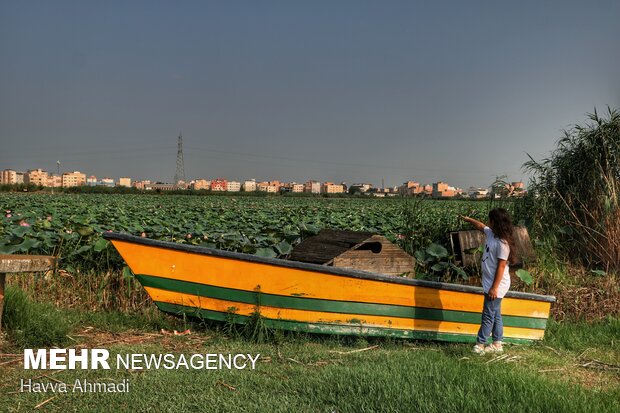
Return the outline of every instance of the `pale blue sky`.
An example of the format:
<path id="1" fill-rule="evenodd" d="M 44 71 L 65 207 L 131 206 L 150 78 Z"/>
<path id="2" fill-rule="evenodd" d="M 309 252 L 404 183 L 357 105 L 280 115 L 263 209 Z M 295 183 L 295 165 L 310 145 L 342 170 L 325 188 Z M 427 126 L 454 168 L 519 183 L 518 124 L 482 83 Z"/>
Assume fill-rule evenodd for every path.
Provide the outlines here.
<path id="1" fill-rule="evenodd" d="M 365 181 L 395 185 L 409 179 L 427 182 L 442 180 L 461 187 L 489 185 L 495 175 L 508 174 L 511 179 L 522 179 L 521 165 L 527 160 L 526 151 L 539 158 L 550 152 L 564 127 L 585 120 L 585 113 L 611 105 L 620 108 L 620 1 L 497 2 L 331 1 L 236 1 L 232 2 L 96 1 L 0 2 L 0 169 L 54 168 L 58 159 L 66 170 L 78 169 L 90 174 L 171 180 L 175 172 L 177 134 L 183 131 L 187 178 L 212 177 L 305 180 Z"/>

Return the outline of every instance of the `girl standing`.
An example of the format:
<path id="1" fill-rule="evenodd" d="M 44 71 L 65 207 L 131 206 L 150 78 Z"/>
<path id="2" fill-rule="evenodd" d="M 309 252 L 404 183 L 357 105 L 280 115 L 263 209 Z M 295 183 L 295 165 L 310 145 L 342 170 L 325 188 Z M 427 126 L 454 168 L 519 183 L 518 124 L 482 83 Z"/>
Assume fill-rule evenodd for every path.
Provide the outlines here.
<path id="1" fill-rule="evenodd" d="M 513 227 L 511 217 L 504 208 L 496 208 L 489 212 L 488 226 L 478 220 L 468 217 L 461 218 L 470 223 L 478 230 L 485 233 L 486 240 L 482 260 L 482 281 L 484 293 L 484 301 L 482 315 L 482 323 L 477 335 L 477 343 L 472 350 L 476 353 L 491 352 L 502 352 L 503 330 L 503 323 L 501 313 L 501 302 L 510 286 L 509 263 L 514 264 L 514 254 Z M 486 345 L 490 335 L 492 338 L 492 344 Z"/>

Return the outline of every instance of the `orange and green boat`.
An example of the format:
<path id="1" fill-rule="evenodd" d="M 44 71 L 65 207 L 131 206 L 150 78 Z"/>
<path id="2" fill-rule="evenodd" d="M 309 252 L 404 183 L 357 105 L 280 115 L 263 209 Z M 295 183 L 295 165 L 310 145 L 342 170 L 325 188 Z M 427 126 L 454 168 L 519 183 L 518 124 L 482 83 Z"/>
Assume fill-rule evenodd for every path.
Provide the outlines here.
<path id="1" fill-rule="evenodd" d="M 483 292 L 480 287 L 434 282 L 300 262 L 260 257 L 253 255 L 161 241 L 115 233 L 106 233 L 104 237 L 111 241 L 160 310 L 174 314 L 184 314 L 214 320 L 244 324 L 258 313 L 267 327 L 304 332 L 343 335 L 378 336 L 465 342 L 474 342 L 481 320 Z M 554 297 L 513 291 L 506 294 L 502 306 L 505 341 L 516 343 L 529 342 L 543 338 Z"/>

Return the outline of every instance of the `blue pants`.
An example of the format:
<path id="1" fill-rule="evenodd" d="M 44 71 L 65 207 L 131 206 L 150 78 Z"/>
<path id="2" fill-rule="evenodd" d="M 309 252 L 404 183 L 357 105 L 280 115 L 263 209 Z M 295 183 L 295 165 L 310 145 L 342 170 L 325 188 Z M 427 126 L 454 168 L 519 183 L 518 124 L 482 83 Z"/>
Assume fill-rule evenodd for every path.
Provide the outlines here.
<path id="1" fill-rule="evenodd" d="M 477 335 L 477 343 L 486 344 L 490 335 L 492 335 L 493 342 L 499 341 L 503 341 L 503 323 L 501 313 L 501 298 L 496 298 L 492 301 L 485 292 L 484 296 L 484 300 L 481 326 Z"/>

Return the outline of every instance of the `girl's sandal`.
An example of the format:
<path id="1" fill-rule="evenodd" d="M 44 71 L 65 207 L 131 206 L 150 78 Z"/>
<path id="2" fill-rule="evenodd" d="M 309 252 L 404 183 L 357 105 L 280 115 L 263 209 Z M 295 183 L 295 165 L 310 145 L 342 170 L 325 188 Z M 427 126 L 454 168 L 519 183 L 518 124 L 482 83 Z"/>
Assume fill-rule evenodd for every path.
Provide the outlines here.
<path id="1" fill-rule="evenodd" d="M 502 353 L 503 351 L 503 347 L 501 342 L 494 342 L 486 347 L 485 350 L 486 352 L 493 353 Z"/>
<path id="2" fill-rule="evenodd" d="M 479 343 L 473 347 L 472 351 L 477 354 L 484 354 L 485 350 L 485 348 L 483 344 L 479 344 Z"/>

